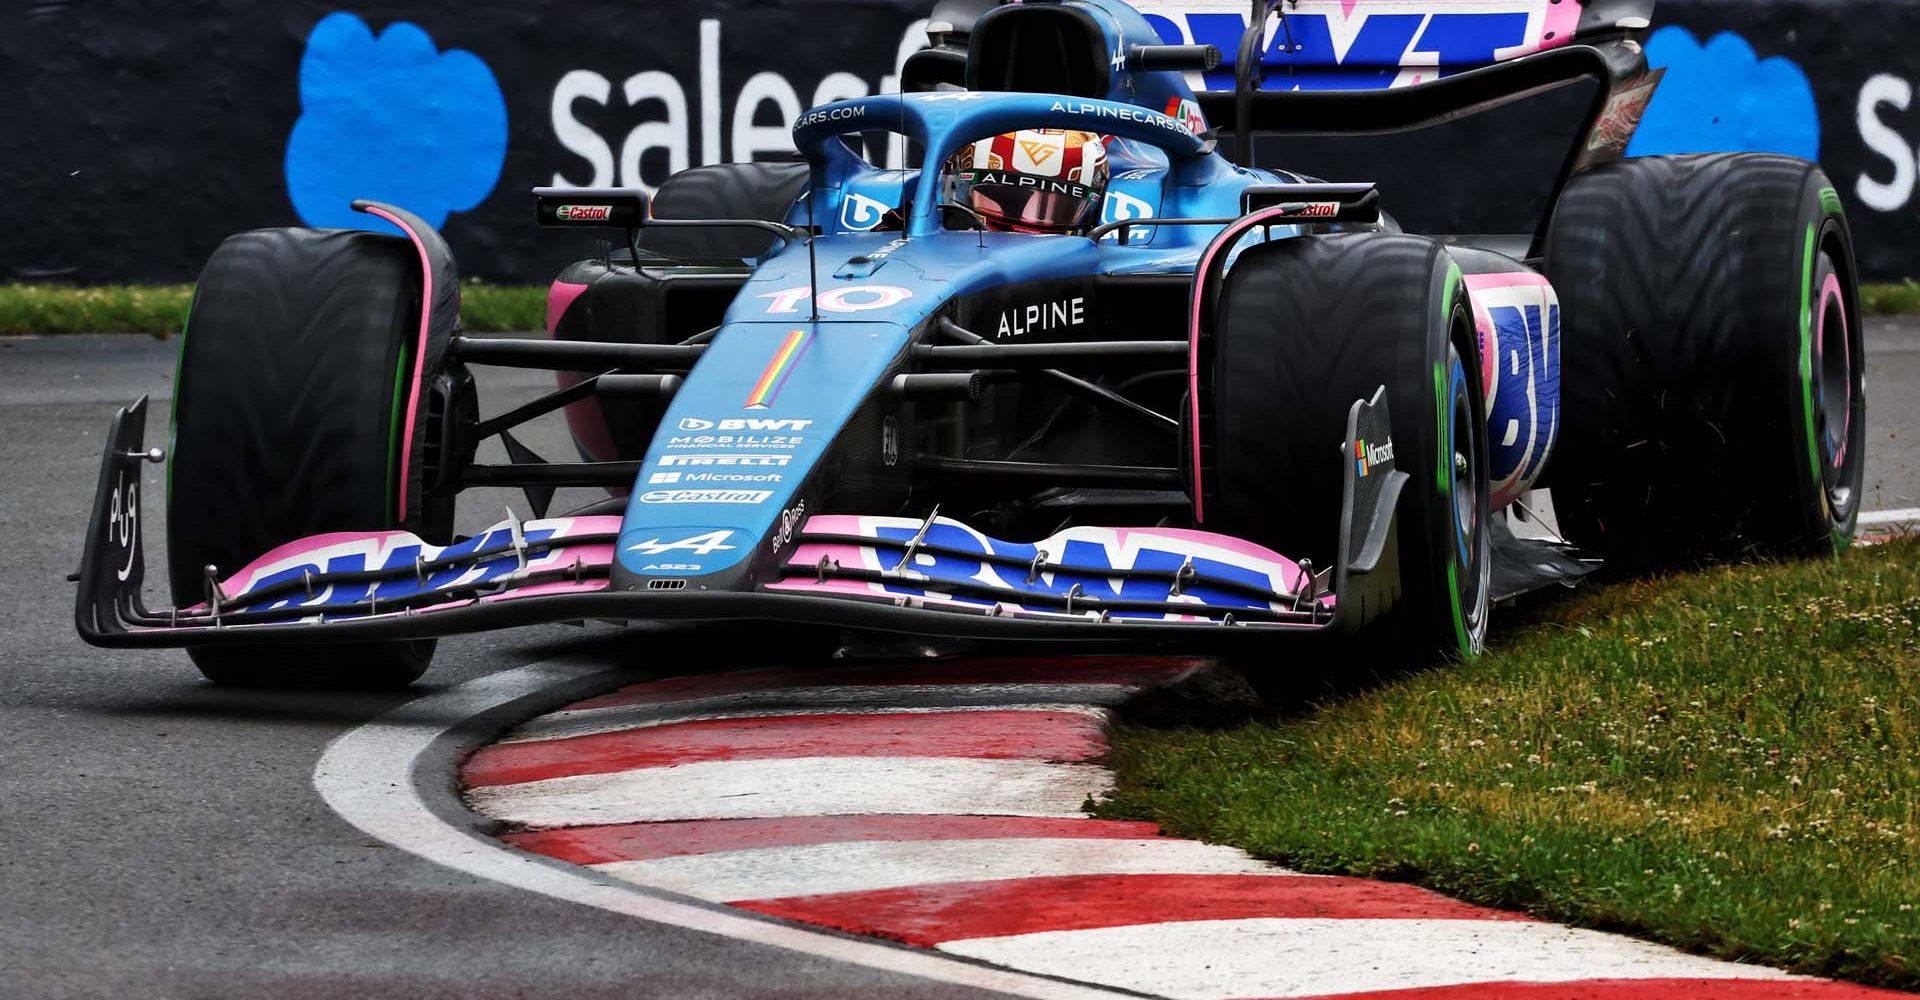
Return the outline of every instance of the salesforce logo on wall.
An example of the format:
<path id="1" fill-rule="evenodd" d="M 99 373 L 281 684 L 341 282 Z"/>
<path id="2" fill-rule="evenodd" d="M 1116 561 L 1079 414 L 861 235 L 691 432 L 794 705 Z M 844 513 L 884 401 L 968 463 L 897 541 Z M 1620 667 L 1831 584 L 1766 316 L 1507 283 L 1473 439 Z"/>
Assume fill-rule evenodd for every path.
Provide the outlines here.
<path id="1" fill-rule="evenodd" d="M 642 187 L 651 190 L 669 175 L 697 163 L 740 162 L 792 151 L 792 123 L 808 108 L 836 101 L 898 91 L 900 69 L 909 55 L 926 45 L 926 19 L 908 24 L 891 54 L 890 72 L 871 83 L 860 75 L 843 71 L 826 72 L 811 87 L 799 86 L 782 73 L 762 70 L 747 78 L 729 107 L 721 94 L 721 21 L 709 18 L 697 22 L 676 21 L 672 30 L 687 31 L 689 47 L 697 45 L 696 79 L 689 80 L 660 69 L 641 70 L 617 81 L 593 70 L 577 69 L 564 73 L 553 88 L 550 109 L 553 134 L 571 156 L 550 177 L 554 185 Z M 604 135 L 582 121 L 576 109 L 586 103 L 629 109 L 651 104 L 665 111 L 636 124 L 623 134 Z M 649 176 L 642 165 L 653 151 L 664 151 L 665 170 Z M 892 143 L 886 158 L 889 168 L 904 166 L 905 153 L 902 143 Z"/>
<path id="2" fill-rule="evenodd" d="M 406 207 L 437 228 L 450 213 L 474 208 L 492 192 L 500 176 L 506 152 L 508 124 L 504 97 L 492 71 L 477 55 L 461 50 L 440 51 L 427 33 L 412 23 L 396 22 L 377 35 L 352 13 L 334 13 L 321 20 L 310 33 L 300 68 L 301 115 L 289 136 L 284 165 L 287 190 L 302 221 L 316 227 L 397 229 L 349 208 L 355 198 L 368 198 Z"/>

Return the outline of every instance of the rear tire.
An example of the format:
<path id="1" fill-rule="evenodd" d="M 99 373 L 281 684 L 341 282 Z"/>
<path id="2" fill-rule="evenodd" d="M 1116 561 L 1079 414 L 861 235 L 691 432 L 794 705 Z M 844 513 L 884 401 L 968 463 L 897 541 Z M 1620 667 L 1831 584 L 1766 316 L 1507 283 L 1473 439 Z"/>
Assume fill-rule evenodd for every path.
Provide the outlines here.
<path id="1" fill-rule="evenodd" d="M 1384 233 L 1355 233 L 1281 240 L 1246 249 L 1226 272 L 1209 349 L 1203 349 L 1202 380 L 1211 427 L 1203 427 L 1204 526 L 1258 542 L 1295 559 L 1306 556 L 1320 569 L 1336 565 L 1340 527 L 1347 413 L 1354 402 L 1386 386 L 1396 467 L 1410 474 L 1397 511 L 1402 597 L 1384 619 L 1367 627 L 1394 668 L 1477 654 L 1484 642 L 1489 592 L 1488 469 L 1478 345 L 1462 275 L 1441 246 L 1424 238 Z M 1248 679 L 1264 693 L 1296 686 L 1267 670 L 1253 670 Z"/>
<path id="2" fill-rule="evenodd" d="M 1718 556 L 1831 554 L 1848 546 L 1855 531 L 1863 483 L 1865 430 L 1863 340 L 1850 234 L 1833 187 L 1815 163 L 1773 154 L 1715 154 L 1634 159 L 1606 165 L 1574 177 L 1559 200 L 1547 239 L 1545 269 L 1561 297 L 1563 313 L 1563 431 L 1550 476 L 1555 508 L 1566 536 L 1625 571 L 1646 571 Z"/>
<path id="3" fill-rule="evenodd" d="M 168 562 L 176 607 L 206 600 L 205 566 L 227 575 L 278 545 L 317 533 L 402 527 L 444 541 L 450 532 L 451 505 L 436 505 L 426 515 L 416 498 L 404 523 L 397 517 L 400 422 L 405 421 L 421 305 L 419 266 L 406 240 L 363 232 L 280 229 L 242 233 L 221 244 L 200 276 L 182 347 L 175 393 L 168 493 Z M 426 670 L 435 647 L 432 639 L 325 646 L 200 647 L 187 650 L 200 671 L 215 684 L 264 687 L 387 688 L 407 686 Z"/>

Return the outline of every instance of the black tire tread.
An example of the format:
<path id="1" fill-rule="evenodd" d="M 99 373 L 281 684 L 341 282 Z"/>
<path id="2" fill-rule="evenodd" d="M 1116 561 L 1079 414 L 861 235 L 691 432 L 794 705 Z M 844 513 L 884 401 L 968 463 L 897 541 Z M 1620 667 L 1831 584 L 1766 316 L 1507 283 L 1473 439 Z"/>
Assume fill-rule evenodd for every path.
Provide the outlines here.
<path id="1" fill-rule="evenodd" d="M 271 228 L 235 235 L 218 248 L 200 278 L 185 337 L 175 398 L 168 498 L 168 563 L 174 601 L 182 607 L 205 599 L 204 566 L 213 565 L 225 576 L 280 543 L 323 532 L 390 528 L 398 483 L 390 458 L 396 372 L 417 329 L 420 285 L 414 251 L 405 240 L 364 232 Z M 209 678 L 224 683 L 312 683 L 375 686 L 412 681 L 424 668 L 423 643 L 391 643 L 320 652 L 302 647 L 193 649 L 192 656 Z"/>
<path id="2" fill-rule="evenodd" d="M 1550 476 L 1556 509 L 1567 536 L 1625 570 L 1651 569 L 1711 556 L 1832 551 L 1824 519 L 1809 518 L 1810 503 L 1825 507 L 1808 489 L 1804 433 L 1795 428 L 1804 230 L 1826 181 L 1814 163 L 1769 153 L 1638 158 L 1607 164 L 1574 177 L 1558 202 L 1545 246 L 1545 269 L 1562 303 L 1562 431 Z"/>
<path id="3" fill-rule="evenodd" d="M 1453 266 L 1443 247 L 1424 237 L 1385 233 L 1351 233 L 1280 240 L 1248 248 L 1235 261 L 1222 284 L 1211 350 L 1208 444 L 1204 526 L 1252 540 L 1321 568 L 1335 565 L 1339 544 L 1347 415 L 1353 403 L 1386 385 L 1397 467 L 1412 477 L 1401 498 L 1398 516 L 1402 598 L 1388 620 L 1367 626 L 1383 651 L 1402 666 L 1421 663 L 1456 649 L 1446 568 L 1453 548 L 1450 505 L 1442 517 L 1432 497 L 1439 443 L 1432 370 L 1444 357 L 1452 332 L 1441 317 Z M 1477 341 L 1468 335 L 1453 338 L 1469 374 L 1469 394 L 1479 403 Z M 1466 308 L 1463 288 L 1455 308 Z"/>

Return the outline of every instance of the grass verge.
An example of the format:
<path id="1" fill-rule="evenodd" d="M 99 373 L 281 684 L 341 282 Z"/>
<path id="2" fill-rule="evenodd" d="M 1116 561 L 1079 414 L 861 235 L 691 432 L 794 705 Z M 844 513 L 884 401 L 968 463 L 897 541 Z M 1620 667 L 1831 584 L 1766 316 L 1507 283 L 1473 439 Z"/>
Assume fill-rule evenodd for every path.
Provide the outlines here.
<path id="1" fill-rule="evenodd" d="M 1891 315 L 1920 313 L 1920 282 L 1909 279 L 1899 283 L 1875 284 L 1863 285 L 1861 289 L 1862 309 L 1872 315 Z"/>
<path id="2" fill-rule="evenodd" d="M 1539 611 L 1478 661 L 1414 675 L 1296 717 L 1209 730 L 1121 724 L 1112 735 L 1119 790 L 1098 808 L 1102 816 L 1157 820 L 1173 834 L 1232 844 L 1301 870 L 1414 881 L 1472 901 L 1586 926 L 1628 931 L 1701 952 L 1888 986 L 1920 989 L 1920 630 L 1920 541 L 1909 539 L 1851 552 L 1835 562 L 1722 568 L 1669 579 L 1604 587 Z"/>
<path id="3" fill-rule="evenodd" d="M 0 284 L 0 335 L 106 332 L 143 333 L 164 337 L 180 332 L 192 298 L 192 285 L 71 286 L 33 283 Z M 504 332 L 542 330 L 546 326 L 544 286 L 503 286 L 469 283 L 462 287 L 462 319 L 469 332 Z"/>

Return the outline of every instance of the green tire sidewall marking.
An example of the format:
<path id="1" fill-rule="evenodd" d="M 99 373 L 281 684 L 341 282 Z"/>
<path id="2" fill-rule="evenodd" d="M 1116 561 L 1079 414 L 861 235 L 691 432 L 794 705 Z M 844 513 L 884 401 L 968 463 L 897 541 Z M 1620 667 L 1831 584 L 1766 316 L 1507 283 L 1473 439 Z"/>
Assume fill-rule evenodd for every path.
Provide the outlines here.
<path id="1" fill-rule="evenodd" d="M 1449 261 L 1443 294 L 1441 317 L 1447 343 L 1451 342 L 1451 321 L 1453 305 L 1463 281 L 1462 273 L 1457 263 Z M 1448 427 L 1449 396 L 1447 374 L 1444 369 L 1444 359 L 1436 359 L 1433 365 L 1437 430 Z M 1450 443 L 1444 434 L 1437 434 L 1438 450 L 1436 469 L 1436 488 L 1443 495 L 1451 495 L 1451 477 L 1447 474 L 1451 468 Z"/>
<path id="2" fill-rule="evenodd" d="M 1449 474 L 1452 467 L 1451 381 L 1444 360 L 1435 360 L 1432 369 L 1435 393 L 1437 454 L 1436 483 L 1439 493 L 1453 503 L 1453 479 Z M 1447 547 L 1447 589 L 1458 654 L 1463 659 L 1472 656 L 1472 645 L 1463 611 L 1459 586 L 1459 565 L 1454 553 L 1456 548 L 1450 541 Z M 1442 306 L 1441 318 L 1446 330 L 1446 342 L 1451 343 L 1452 315 L 1455 298 L 1463 284 L 1463 275 L 1457 263 L 1449 261 Z M 1450 511 L 1448 519 L 1449 529 L 1453 528 L 1454 518 Z"/>
<path id="3" fill-rule="evenodd" d="M 1814 224 L 1809 223 L 1806 229 L 1803 254 L 1801 286 L 1802 296 L 1800 315 L 1800 381 L 1803 421 L 1810 476 L 1815 487 L 1819 489 L 1822 509 L 1826 509 L 1827 505 L 1815 434 L 1812 385 L 1813 373 L 1812 316 L 1812 296 L 1813 264 L 1816 252 L 1816 236 Z"/>
<path id="4" fill-rule="evenodd" d="M 1844 211 L 1842 203 L 1835 189 L 1831 187 L 1823 187 L 1820 191 L 1819 195 L 1822 206 L 1825 212 L 1838 216 L 1844 216 Z"/>
<path id="5" fill-rule="evenodd" d="M 1845 219 L 1848 210 L 1839 201 L 1839 193 L 1833 188 L 1820 188 L 1820 207 L 1837 219 Z M 1834 555 L 1847 552 L 1847 547 L 1853 544 L 1853 532 L 1827 532 L 1834 541 Z M 1810 356 L 1807 360 L 1807 378 L 1811 378 L 1812 360 Z M 1826 503 L 1826 492 L 1822 481 L 1821 503 Z M 1819 469 L 1814 467 L 1814 474 L 1818 475 Z M 1812 291 L 1810 287 L 1807 293 L 1811 297 Z M 1812 353 L 1811 348 L 1807 353 Z"/>
<path id="6" fill-rule="evenodd" d="M 1464 659 L 1472 655 L 1472 647 L 1462 609 L 1458 585 L 1458 575 L 1456 567 L 1450 555 L 1447 569 L 1448 587 L 1459 655 Z"/>
<path id="7" fill-rule="evenodd" d="M 401 425 L 403 417 L 403 402 L 408 384 L 406 377 L 409 350 L 403 345 L 398 354 L 395 372 L 395 384 L 390 412 L 388 461 L 388 478 L 386 494 L 388 523 L 398 523 L 397 504 L 398 496 L 394 482 L 398 469 L 401 439 Z"/>

